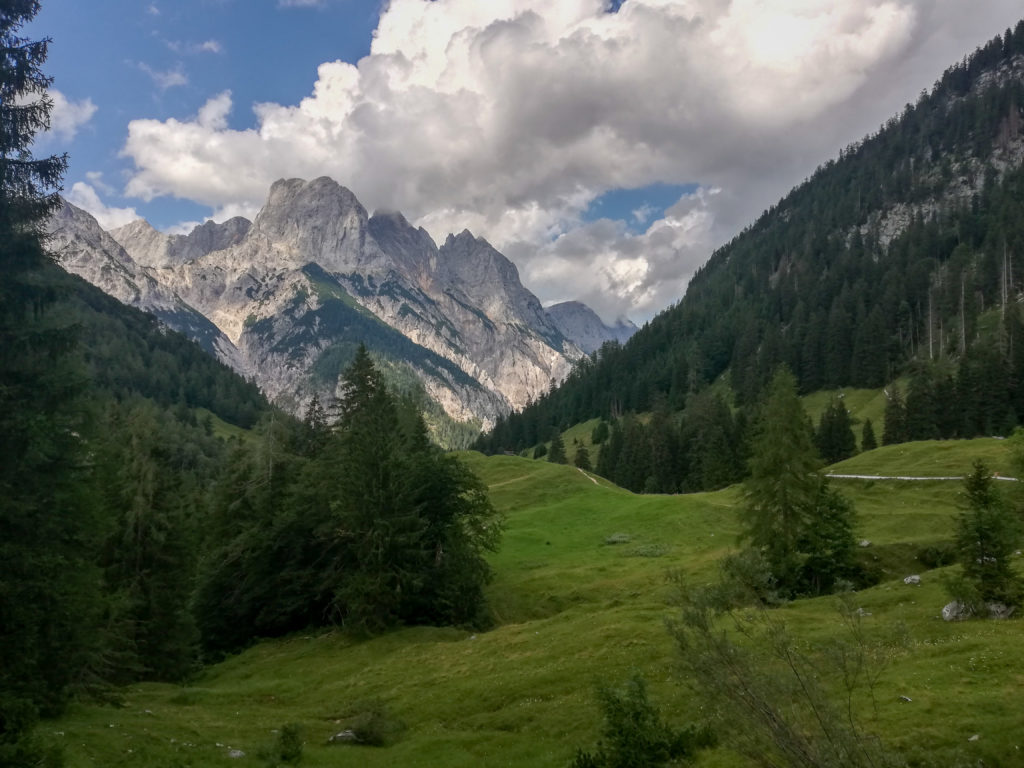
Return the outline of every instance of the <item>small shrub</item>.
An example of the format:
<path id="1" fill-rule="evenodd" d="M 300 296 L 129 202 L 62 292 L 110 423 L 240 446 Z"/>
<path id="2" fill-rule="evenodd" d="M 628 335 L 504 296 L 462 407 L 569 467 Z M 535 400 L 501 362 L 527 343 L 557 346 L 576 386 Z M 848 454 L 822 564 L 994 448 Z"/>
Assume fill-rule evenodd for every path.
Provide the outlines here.
<path id="1" fill-rule="evenodd" d="M 301 762 L 304 744 L 303 731 L 301 724 L 292 722 L 284 725 L 277 731 L 273 743 L 259 750 L 258 755 L 263 761 L 267 768 L 277 768 L 283 765 L 296 765 Z"/>
<path id="2" fill-rule="evenodd" d="M 393 715 L 387 705 L 377 700 L 356 703 L 351 708 L 348 714 L 338 719 L 342 721 L 342 730 L 351 730 L 355 737 L 355 744 L 370 746 L 387 746 L 397 741 L 406 729 L 406 723 Z"/>
<path id="3" fill-rule="evenodd" d="M 937 568 L 946 566 L 955 563 L 957 559 L 957 553 L 955 545 L 951 542 L 940 542 L 930 545 L 921 547 L 917 554 L 917 560 L 922 564 L 928 568 Z"/>
<path id="4" fill-rule="evenodd" d="M 644 679 L 635 674 L 621 691 L 602 687 L 597 691 L 605 723 L 601 731 L 602 737 L 593 753 L 578 750 L 570 768 L 656 768 L 669 762 L 692 757 L 698 750 L 715 745 L 715 735 L 706 727 L 691 726 L 676 730 L 663 722 L 657 709 L 648 701 Z"/>

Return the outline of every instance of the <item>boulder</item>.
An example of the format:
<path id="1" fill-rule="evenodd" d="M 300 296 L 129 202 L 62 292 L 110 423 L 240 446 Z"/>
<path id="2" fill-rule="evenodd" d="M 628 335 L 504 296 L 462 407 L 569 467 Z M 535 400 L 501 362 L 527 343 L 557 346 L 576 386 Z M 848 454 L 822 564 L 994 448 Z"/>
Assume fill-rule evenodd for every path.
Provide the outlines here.
<path id="1" fill-rule="evenodd" d="M 994 619 L 1007 619 L 1011 617 L 1015 611 L 1015 607 L 1008 606 L 1000 602 L 993 602 L 986 605 L 988 612 L 989 618 Z"/>
<path id="2" fill-rule="evenodd" d="M 920 585 L 921 579 L 919 575 L 915 574 L 914 575 L 910 575 L 904 578 L 904 583 L 908 585 Z"/>
<path id="3" fill-rule="evenodd" d="M 942 612 L 942 617 L 944 621 L 959 621 L 969 618 L 973 613 L 972 609 L 967 605 L 959 601 L 954 600 L 943 607 Z"/>

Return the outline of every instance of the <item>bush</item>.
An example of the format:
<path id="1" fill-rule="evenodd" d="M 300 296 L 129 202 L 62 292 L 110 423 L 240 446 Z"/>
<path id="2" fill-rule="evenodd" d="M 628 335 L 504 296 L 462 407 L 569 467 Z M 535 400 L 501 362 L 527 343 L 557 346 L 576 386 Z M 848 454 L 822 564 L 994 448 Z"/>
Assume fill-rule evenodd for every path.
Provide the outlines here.
<path id="1" fill-rule="evenodd" d="M 387 705 L 377 700 L 371 700 L 354 704 L 347 714 L 341 718 L 343 729 L 351 731 L 355 738 L 352 743 L 369 746 L 387 746 L 397 741 L 406 729 L 406 723 L 393 715 Z"/>
<path id="2" fill-rule="evenodd" d="M 656 768 L 673 760 L 691 758 L 699 749 L 713 746 L 716 740 L 709 728 L 693 726 L 677 730 L 662 722 L 659 711 L 648 701 L 644 679 L 635 673 L 621 691 L 605 687 L 599 688 L 598 695 L 604 719 L 602 737 L 593 753 L 578 750 L 570 768 Z"/>
<path id="3" fill-rule="evenodd" d="M 268 768 L 276 768 L 281 765 L 296 765 L 301 762 L 304 746 L 303 729 L 300 723 L 289 723 L 284 725 L 277 731 L 275 739 L 270 746 L 260 750 L 258 754 Z"/>

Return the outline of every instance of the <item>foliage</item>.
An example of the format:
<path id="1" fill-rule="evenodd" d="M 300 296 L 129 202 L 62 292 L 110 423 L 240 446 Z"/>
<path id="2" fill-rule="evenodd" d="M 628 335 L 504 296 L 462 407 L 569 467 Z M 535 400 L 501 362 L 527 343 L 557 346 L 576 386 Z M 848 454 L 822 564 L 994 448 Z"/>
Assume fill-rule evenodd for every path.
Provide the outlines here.
<path id="1" fill-rule="evenodd" d="M 573 463 L 576 467 L 585 471 L 592 471 L 592 467 L 590 459 L 589 452 L 584 444 L 580 443 L 577 443 L 573 461 Z"/>
<path id="2" fill-rule="evenodd" d="M 856 452 L 856 441 L 853 431 L 850 416 L 841 398 L 834 398 L 828 407 L 821 415 L 818 428 L 815 437 L 815 442 L 821 457 L 826 464 L 833 464 L 853 456 Z"/>
<path id="3" fill-rule="evenodd" d="M 791 636 L 785 624 L 766 609 L 718 612 L 699 591 L 685 595 L 681 618 L 671 626 L 685 667 L 696 681 L 697 690 L 716 714 L 723 741 L 758 766 L 802 766 L 806 768 L 877 768 L 903 766 L 905 762 L 865 729 L 857 715 L 859 699 L 874 698 L 874 687 L 882 670 L 887 649 L 870 644 L 860 623 L 859 614 L 844 603 L 839 611 L 848 637 L 824 649 L 810 649 Z M 839 686 L 838 696 L 826 688 L 826 680 Z"/>
<path id="4" fill-rule="evenodd" d="M 876 449 L 878 445 L 871 419 L 865 419 L 862 430 L 861 443 L 861 451 L 868 451 Z"/>
<path id="5" fill-rule="evenodd" d="M 656 768 L 677 760 L 692 758 L 698 750 L 715 745 L 715 736 L 708 727 L 692 726 L 677 730 L 663 722 L 657 708 L 648 700 L 645 680 L 636 672 L 621 691 L 603 686 L 597 690 L 604 721 L 601 731 L 602 737 L 593 753 L 578 750 L 571 764 L 572 768 Z"/>
<path id="6" fill-rule="evenodd" d="M 302 724 L 295 722 L 289 722 L 278 728 L 272 743 L 260 751 L 260 756 L 268 768 L 277 768 L 282 765 L 297 765 L 302 761 L 304 744 L 304 730 Z"/>
<path id="7" fill-rule="evenodd" d="M 567 463 L 567 458 L 564 443 L 560 431 L 556 429 L 551 432 L 550 445 L 547 452 L 547 460 L 552 463 L 556 463 L 563 464 Z"/>
<path id="8" fill-rule="evenodd" d="M 343 378 L 343 397 L 333 407 L 335 422 L 330 428 L 311 415 L 303 425 L 275 415 L 257 429 L 258 440 L 238 445 L 224 468 L 213 499 L 206 552 L 200 566 L 194 604 L 205 647 L 214 653 L 232 650 L 262 636 L 274 636 L 311 626 L 338 624 L 360 633 L 377 633 L 404 623 L 483 624 L 483 587 L 491 576 L 483 555 L 497 546 L 501 523 L 482 486 L 462 462 L 431 445 L 415 402 L 393 397 L 365 348 L 361 346 Z"/>
<path id="9" fill-rule="evenodd" d="M 40 232 L 59 201 L 55 193 L 67 164 L 64 155 L 35 159 L 30 154 L 35 134 L 48 127 L 52 102 L 46 92 L 52 80 L 41 72 L 49 41 L 27 39 L 18 33 L 40 10 L 35 0 L 5 0 L 0 3 L 0 737 L 0 757 L 15 764 L 57 764 L 59 758 L 37 742 L 30 732 L 38 714 L 51 715 L 61 710 L 96 649 L 97 576 L 90 558 L 96 511 L 88 485 L 86 437 L 89 417 L 82 396 L 84 377 L 75 349 L 77 333 L 52 314 L 56 291 L 42 278 L 54 266 Z"/>
<path id="10" fill-rule="evenodd" d="M 358 702 L 351 707 L 351 712 L 340 719 L 343 726 L 354 733 L 356 744 L 367 746 L 383 747 L 395 743 L 402 735 L 406 729 L 406 724 L 392 713 L 391 709 L 384 703 L 378 700 L 371 700 L 363 702 Z"/>
<path id="11" fill-rule="evenodd" d="M 956 518 L 956 544 L 963 573 L 963 582 L 952 586 L 953 597 L 968 605 L 978 614 L 984 614 L 986 603 L 1002 603 L 1010 607 L 1020 607 L 1024 599 L 1024 580 L 1014 570 L 1012 559 L 1022 540 L 1021 522 L 1017 514 L 995 486 L 995 482 L 986 465 L 980 461 L 976 461 L 971 472 L 964 480 L 964 508 Z"/>
<path id="12" fill-rule="evenodd" d="M 851 504 L 840 494 L 829 487 L 826 479 L 819 474 L 820 461 L 814 446 L 810 424 L 797 397 L 794 376 L 783 368 L 772 378 L 751 445 L 750 475 L 744 484 L 744 503 L 741 515 L 745 525 L 744 537 L 752 547 L 762 553 L 779 588 L 785 594 L 818 594 L 831 591 L 837 580 L 852 575 L 854 543 L 853 534 L 854 511 Z"/>

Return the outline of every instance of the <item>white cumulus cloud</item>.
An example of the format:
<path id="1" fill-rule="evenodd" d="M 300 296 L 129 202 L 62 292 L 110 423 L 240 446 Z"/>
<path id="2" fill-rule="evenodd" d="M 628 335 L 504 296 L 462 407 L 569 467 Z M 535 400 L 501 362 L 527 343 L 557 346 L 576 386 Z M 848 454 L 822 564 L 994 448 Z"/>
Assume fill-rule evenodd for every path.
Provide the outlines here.
<path id="1" fill-rule="evenodd" d="M 88 98 L 77 101 L 69 100 L 61 91 L 54 89 L 49 89 L 49 95 L 52 101 L 52 107 L 50 115 L 50 132 L 60 138 L 66 141 L 72 140 L 79 130 L 90 121 L 98 109 L 96 105 Z"/>
<path id="2" fill-rule="evenodd" d="M 140 218 L 134 208 L 124 208 L 110 207 L 104 204 L 95 189 L 90 185 L 83 182 L 76 182 L 66 197 L 69 202 L 93 215 L 103 229 L 108 230 L 122 226 Z"/>
<path id="3" fill-rule="evenodd" d="M 438 238 L 467 227 L 510 254 L 542 301 L 573 297 L 559 280 L 578 277 L 581 262 L 590 265 L 588 293 L 606 317 L 629 311 L 641 320 L 680 295 L 693 269 L 718 245 L 842 146 L 875 128 L 972 47 L 999 30 L 982 27 L 971 4 L 942 0 L 628 0 L 614 13 L 607 13 L 608 0 L 391 0 L 382 11 L 369 55 L 357 63 L 323 62 L 309 96 L 295 105 L 256 103 L 250 129 L 229 128 L 230 93 L 215 95 L 192 119 L 132 120 L 123 152 L 136 164 L 126 192 L 144 199 L 173 194 L 220 209 L 252 210 L 276 178 L 330 175 L 353 190 L 368 208 L 399 209 Z M 721 191 L 684 201 L 685 215 L 646 221 L 646 232 L 632 236 L 621 222 L 582 223 L 581 214 L 594 199 L 609 189 L 642 187 L 653 183 L 692 184 Z M 1011 0 L 993 0 L 986 16 L 1014 21 L 1019 11 Z M 312 0 L 280 0 L 279 5 L 316 5 Z"/>

